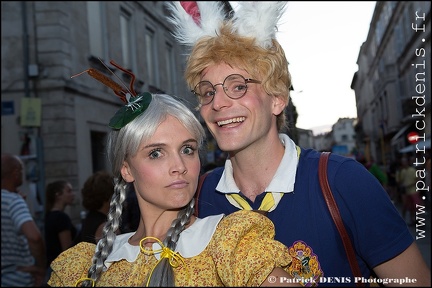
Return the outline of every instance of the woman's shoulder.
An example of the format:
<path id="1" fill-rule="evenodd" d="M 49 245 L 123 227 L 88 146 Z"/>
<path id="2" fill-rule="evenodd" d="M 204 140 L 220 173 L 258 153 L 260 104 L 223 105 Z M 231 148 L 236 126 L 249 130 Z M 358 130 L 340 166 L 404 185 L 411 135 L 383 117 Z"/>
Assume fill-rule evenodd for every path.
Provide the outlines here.
<path id="1" fill-rule="evenodd" d="M 87 242 L 80 242 L 65 251 L 64 251 L 53 261 L 51 265 L 53 266 L 57 266 L 59 264 L 65 264 L 69 262 L 83 262 L 81 261 L 87 262 L 88 258 L 90 258 L 90 261 L 94 253 L 96 248 L 96 244 Z"/>
<path id="2" fill-rule="evenodd" d="M 266 238 L 274 238 L 274 227 L 272 222 L 266 217 L 256 212 L 243 210 L 240 210 L 228 215 L 221 214 L 209 216 L 204 218 L 198 218 L 195 223 L 183 231 L 180 236 L 177 246 L 177 250 L 185 257 L 192 257 L 201 253 L 209 244 L 212 240 L 217 239 L 225 241 L 240 241 L 247 234 L 251 235 L 256 233 Z"/>
<path id="3" fill-rule="evenodd" d="M 70 219 L 69 215 L 65 212 L 60 210 L 52 210 L 47 212 L 47 217 L 57 218 L 59 217 L 63 218 L 67 218 Z"/>
<path id="4" fill-rule="evenodd" d="M 47 226 L 52 226 L 56 227 L 60 231 L 66 230 L 70 230 L 73 225 L 72 221 L 69 215 L 63 211 L 59 211 L 55 210 L 57 211 L 51 211 L 46 214 L 45 218 L 45 222 Z"/>
<path id="5" fill-rule="evenodd" d="M 222 213 L 218 215 L 214 215 L 203 218 L 197 218 L 193 224 L 181 233 L 177 245 L 177 250 L 185 257 L 193 257 L 201 253 L 207 246 L 211 240 L 214 234 L 219 223 L 224 216 Z"/>
<path id="6" fill-rule="evenodd" d="M 66 250 L 59 255 L 56 259 L 52 261 L 51 266 L 52 271 L 51 278 L 48 284 L 53 287 L 62 284 L 61 286 L 75 286 L 76 281 L 81 278 L 86 276 L 89 269 L 92 263 L 92 258 L 94 254 L 96 246 L 95 244 L 86 242 L 81 242 Z"/>

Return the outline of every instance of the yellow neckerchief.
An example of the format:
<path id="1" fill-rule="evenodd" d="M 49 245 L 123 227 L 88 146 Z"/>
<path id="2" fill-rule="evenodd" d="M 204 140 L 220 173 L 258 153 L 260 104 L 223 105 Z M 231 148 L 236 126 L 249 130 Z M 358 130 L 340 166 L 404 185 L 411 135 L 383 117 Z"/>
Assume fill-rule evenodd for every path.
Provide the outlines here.
<path id="1" fill-rule="evenodd" d="M 258 209 L 260 211 L 264 211 L 269 212 L 274 210 L 282 197 L 285 194 L 282 192 L 273 192 L 265 191 L 266 194 L 261 204 Z M 235 206 L 244 210 L 253 210 L 249 203 L 239 194 L 237 193 L 233 193 L 229 194 L 225 194 L 229 202 Z M 301 151 L 300 147 L 296 145 L 297 155 L 298 159 L 299 159 Z"/>

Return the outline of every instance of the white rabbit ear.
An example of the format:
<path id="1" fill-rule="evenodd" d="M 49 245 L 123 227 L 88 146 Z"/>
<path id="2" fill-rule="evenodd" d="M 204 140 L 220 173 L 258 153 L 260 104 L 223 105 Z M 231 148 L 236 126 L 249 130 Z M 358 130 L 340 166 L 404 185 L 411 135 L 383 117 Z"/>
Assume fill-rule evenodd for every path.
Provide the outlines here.
<path id="1" fill-rule="evenodd" d="M 225 18 L 224 9 L 223 4 L 219 1 L 199 1 L 201 2 L 193 1 L 167 1 L 167 8 L 172 12 L 171 17 L 168 17 L 168 21 L 173 24 L 175 29 L 174 36 L 181 44 L 192 47 L 199 39 L 205 36 L 209 36 L 214 37 L 218 35 L 219 29 Z"/>
<path id="2" fill-rule="evenodd" d="M 246 37 L 254 37 L 256 40 L 256 44 L 266 49 L 270 48 L 272 45 L 272 39 L 276 39 L 277 26 L 279 21 L 285 10 L 287 1 L 238 1 L 239 6 L 234 15 L 234 30 L 236 30 L 239 35 Z"/>

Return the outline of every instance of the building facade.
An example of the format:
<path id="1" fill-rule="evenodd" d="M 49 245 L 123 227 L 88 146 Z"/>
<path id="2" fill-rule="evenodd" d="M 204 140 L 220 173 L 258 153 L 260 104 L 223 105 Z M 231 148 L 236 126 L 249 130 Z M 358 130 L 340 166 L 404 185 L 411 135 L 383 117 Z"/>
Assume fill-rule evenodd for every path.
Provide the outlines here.
<path id="1" fill-rule="evenodd" d="M 26 163 L 26 181 L 23 188 L 35 217 L 42 213 L 45 185 L 53 181 L 63 179 L 70 181 L 76 194 L 76 205 L 69 210 L 74 221 L 78 221 L 81 208 L 81 188 L 87 178 L 97 170 L 111 170 L 105 156 L 105 138 L 109 131 L 108 122 L 122 104 L 121 100 L 107 87 L 94 79 L 85 72 L 91 67 L 129 88 L 131 76 L 112 65 L 111 60 L 133 73 L 136 77 L 133 86 L 136 92 L 145 91 L 171 94 L 182 98 L 189 107 L 194 108 L 194 95 L 187 89 L 183 76 L 186 57 L 183 49 L 171 34 L 172 28 L 166 20 L 167 10 L 163 1 L 1 1 L 2 25 L 2 63 L 1 70 L 2 92 L 1 151 L 20 155 Z M 114 78 L 108 68 L 118 76 Z M 80 76 L 70 78 L 82 72 Z"/>
<path id="2" fill-rule="evenodd" d="M 367 38 L 360 50 L 357 62 L 359 68 L 353 78 L 351 87 L 355 90 L 358 120 L 355 127 L 357 144 L 358 149 L 364 152 L 367 159 L 371 158 L 384 165 L 394 160 L 407 151 L 424 154 L 430 147 L 431 115 L 431 26 L 430 1 L 377 1 Z M 408 135 L 418 135 L 417 143 L 409 142 Z"/>
<path id="3" fill-rule="evenodd" d="M 356 137 L 353 124 L 355 120 L 354 118 L 339 118 L 337 122 L 332 126 L 332 132 L 331 130 L 333 142 L 330 151 L 344 156 L 351 157 L 355 158 L 356 150 Z"/>

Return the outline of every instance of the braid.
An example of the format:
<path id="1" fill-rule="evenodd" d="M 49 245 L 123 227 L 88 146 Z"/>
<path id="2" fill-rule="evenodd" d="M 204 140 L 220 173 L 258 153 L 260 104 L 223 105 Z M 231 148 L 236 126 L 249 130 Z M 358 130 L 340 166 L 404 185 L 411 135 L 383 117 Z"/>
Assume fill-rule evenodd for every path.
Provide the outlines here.
<path id="1" fill-rule="evenodd" d="M 194 201 L 193 197 L 188 206 L 186 206 L 183 210 L 179 211 L 178 216 L 172 223 L 170 228 L 168 229 L 166 237 L 164 241 L 164 244 L 169 248 L 174 251 L 176 247 L 179 236 L 179 234 L 183 231 L 185 227 L 190 221 L 191 215 L 193 214 L 194 210 Z"/>
<path id="2" fill-rule="evenodd" d="M 194 211 L 194 199 L 193 197 L 189 204 L 183 209 L 179 212 L 177 218 L 172 222 L 171 227 L 167 230 L 167 235 L 164 241 L 163 240 L 165 246 L 173 251 L 175 250 L 180 233 L 184 230 L 185 226 L 189 223 Z M 148 286 L 153 287 L 171 287 L 175 286 L 174 271 L 172 267 L 169 262 L 171 260 L 167 258 L 162 258 L 158 263 L 154 269 L 149 282 Z"/>
<path id="3" fill-rule="evenodd" d="M 102 233 L 102 237 L 97 244 L 96 251 L 92 259 L 93 264 L 88 271 L 88 278 L 91 278 L 96 283 L 103 271 L 104 263 L 110 253 L 111 253 L 116 236 L 115 230 L 116 231 L 119 229 L 120 225 L 122 210 L 122 205 L 125 200 L 126 196 L 126 189 L 127 185 L 122 178 L 119 182 L 118 178 L 114 179 L 115 184 L 114 189 L 114 193 L 111 199 L 109 212 L 107 216 L 107 221 L 103 229 Z M 91 287 L 92 285 L 91 281 L 84 281 L 82 287 Z"/>

